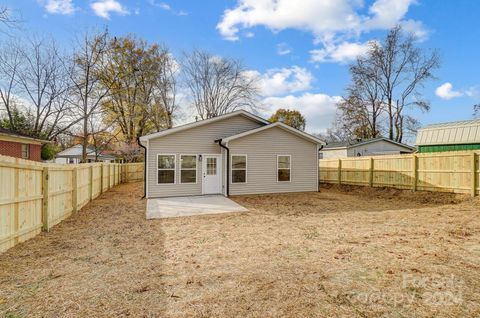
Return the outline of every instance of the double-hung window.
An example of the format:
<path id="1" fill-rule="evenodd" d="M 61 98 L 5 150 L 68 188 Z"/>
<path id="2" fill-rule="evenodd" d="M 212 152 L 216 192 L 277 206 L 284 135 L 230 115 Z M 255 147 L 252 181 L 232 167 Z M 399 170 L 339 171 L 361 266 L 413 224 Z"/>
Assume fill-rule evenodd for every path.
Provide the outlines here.
<path id="1" fill-rule="evenodd" d="M 278 182 L 289 181 L 291 180 L 291 156 L 289 155 L 278 155 L 277 158 L 277 180 Z"/>
<path id="2" fill-rule="evenodd" d="M 247 156 L 245 155 L 232 155 L 231 160 L 231 167 L 232 183 L 246 183 L 247 181 Z"/>
<path id="3" fill-rule="evenodd" d="M 196 183 L 197 181 L 197 156 L 195 155 L 180 155 L 181 172 L 180 179 L 180 183 Z"/>
<path id="4" fill-rule="evenodd" d="M 158 184 L 175 184 L 175 166 L 176 156 L 174 155 L 159 154 L 157 157 L 157 163 L 158 175 L 157 180 Z"/>
<path id="5" fill-rule="evenodd" d="M 29 146 L 31 145 L 27 144 L 23 144 L 21 145 L 22 157 L 24 159 L 29 159 L 29 149 L 30 151 Z"/>

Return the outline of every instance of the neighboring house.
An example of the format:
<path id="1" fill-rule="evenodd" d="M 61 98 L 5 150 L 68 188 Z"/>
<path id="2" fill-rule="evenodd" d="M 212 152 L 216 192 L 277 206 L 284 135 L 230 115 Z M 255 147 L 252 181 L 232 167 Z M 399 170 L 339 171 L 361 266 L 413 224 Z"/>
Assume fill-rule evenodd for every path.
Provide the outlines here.
<path id="1" fill-rule="evenodd" d="M 241 110 L 213 118 L 195 122 L 141 137 L 140 141 L 146 148 L 146 197 L 189 196 L 211 194 L 235 195 L 248 194 L 291 192 L 318 191 L 318 165 L 317 156 L 320 144 L 325 144 L 317 138 L 279 122 L 273 123 L 245 111 Z"/>
<path id="2" fill-rule="evenodd" d="M 416 148 L 405 144 L 396 142 L 384 137 L 376 138 L 364 140 L 354 140 L 346 142 L 334 143 L 328 144 L 322 148 L 319 154 L 320 159 L 338 158 L 349 157 L 365 156 L 388 155 L 408 153 L 412 153 L 416 151 Z"/>
<path id="3" fill-rule="evenodd" d="M 77 164 L 81 162 L 82 156 L 82 145 L 76 145 L 66 149 L 56 154 L 55 163 L 64 164 Z M 109 163 L 115 161 L 116 157 L 111 155 L 101 153 L 96 156 L 95 150 L 89 146 L 87 149 L 87 162 L 104 162 Z"/>
<path id="4" fill-rule="evenodd" d="M 416 145 L 421 153 L 432 152 L 455 151 L 472 150 L 476 150 L 480 149 L 480 119 L 475 120 L 470 120 L 435 124 L 426 126 L 418 130 L 416 141 Z"/>
<path id="5" fill-rule="evenodd" d="M 3 155 L 35 161 L 41 161 L 41 150 L 42 144 L 49 143 L 49 141 L 33 138 L 22 134 L 14 133 L 0 127 L 0 155 Z"/>

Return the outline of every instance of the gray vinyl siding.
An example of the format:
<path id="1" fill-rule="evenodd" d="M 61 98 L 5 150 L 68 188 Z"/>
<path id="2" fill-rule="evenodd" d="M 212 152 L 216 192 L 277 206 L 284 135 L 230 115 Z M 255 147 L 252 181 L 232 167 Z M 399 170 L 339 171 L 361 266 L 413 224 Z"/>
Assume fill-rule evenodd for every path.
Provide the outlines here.
<path id="1" fill-rule="evenodd" d="M 362 156 L 376 155 L 387 154 L 399 154 L 403 152 L 409 153 L 414 152 L 409 148 L 405 147 L 383 140 L 356 146 L 353 146 L 348 149 L 348 157 L 354 157 L 359 155 Z"/>
<path id="2" fill-rule="evenodd" d="M 317 144 L 306 140 L 286 131 L 281 128 L 276 127 L 270 129 L 234 140 L 229 142 L 230 154 L 247 154 L 247 183 L 243 184 L 234 183 L 230 183 L 230 194 L 235 195 L 269 193 L 284 192 L 296 192 L 317 191 L 318 187 L 317 164 Z M 291 155 L 291 178 L 290 182 L 277 182 L 277 155 Z"/>
<path id="3" fill-rule="evenodd" d="M 175 133 L 161 137 L 149 140 L 148 146 L 147 171 L 147 198 L 177 196 L 202 195 L 201 171 L 202 167 L 200 162 L 197 161 L 197 184 L 180 184 L 180 154 L 222 154 L 219 144 L 214 142 L 216 139 L 223 138 L 263 126 L 264 125 L 244 116 L 239 115 L 215 122 Z M 176 184 L 157 184 L 157 154 L 176 154 Z M 225 165 L 223 158 L 222 159 L 222 165 Z M 222 179 L 222 188 L 223 186 L 223 177 Z"/>

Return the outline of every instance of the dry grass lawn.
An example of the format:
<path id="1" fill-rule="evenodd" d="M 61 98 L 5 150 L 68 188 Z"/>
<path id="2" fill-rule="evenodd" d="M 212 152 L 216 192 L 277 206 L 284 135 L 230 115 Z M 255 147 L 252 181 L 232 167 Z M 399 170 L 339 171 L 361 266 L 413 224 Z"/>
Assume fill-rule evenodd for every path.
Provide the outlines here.
<path id="1" fill-rule="evenodd" d="M 10 317 L 310 317 L 480 317 L 480 200 L 452 195 L 417 193 L 380 189 L 326 187 L 319 193 L 308 193 L 235 197 L 234 200 L 250 209 L 248 213 L 240 213 L 146 221 L 144 217 L 145 200 L 141 200 L 141 183 L 122 185 L 106 193 L 47 234 L 43 234 L 0 255 L 0 314 Z"/>

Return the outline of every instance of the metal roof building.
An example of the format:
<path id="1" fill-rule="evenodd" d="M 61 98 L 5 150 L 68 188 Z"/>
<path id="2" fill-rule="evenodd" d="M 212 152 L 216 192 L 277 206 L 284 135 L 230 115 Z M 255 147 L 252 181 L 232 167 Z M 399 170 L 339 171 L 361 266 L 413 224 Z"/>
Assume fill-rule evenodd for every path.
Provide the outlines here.
<path id="1" fill-rule="evenodd" d="M 426 126 L 418 130 L 416 141 L 416 145 L 420 152 L 432 152 L 451 151 L 474 150 L 480 149 L 480 119 L 475 120 L 470 120 L 435 124 Z"/>

